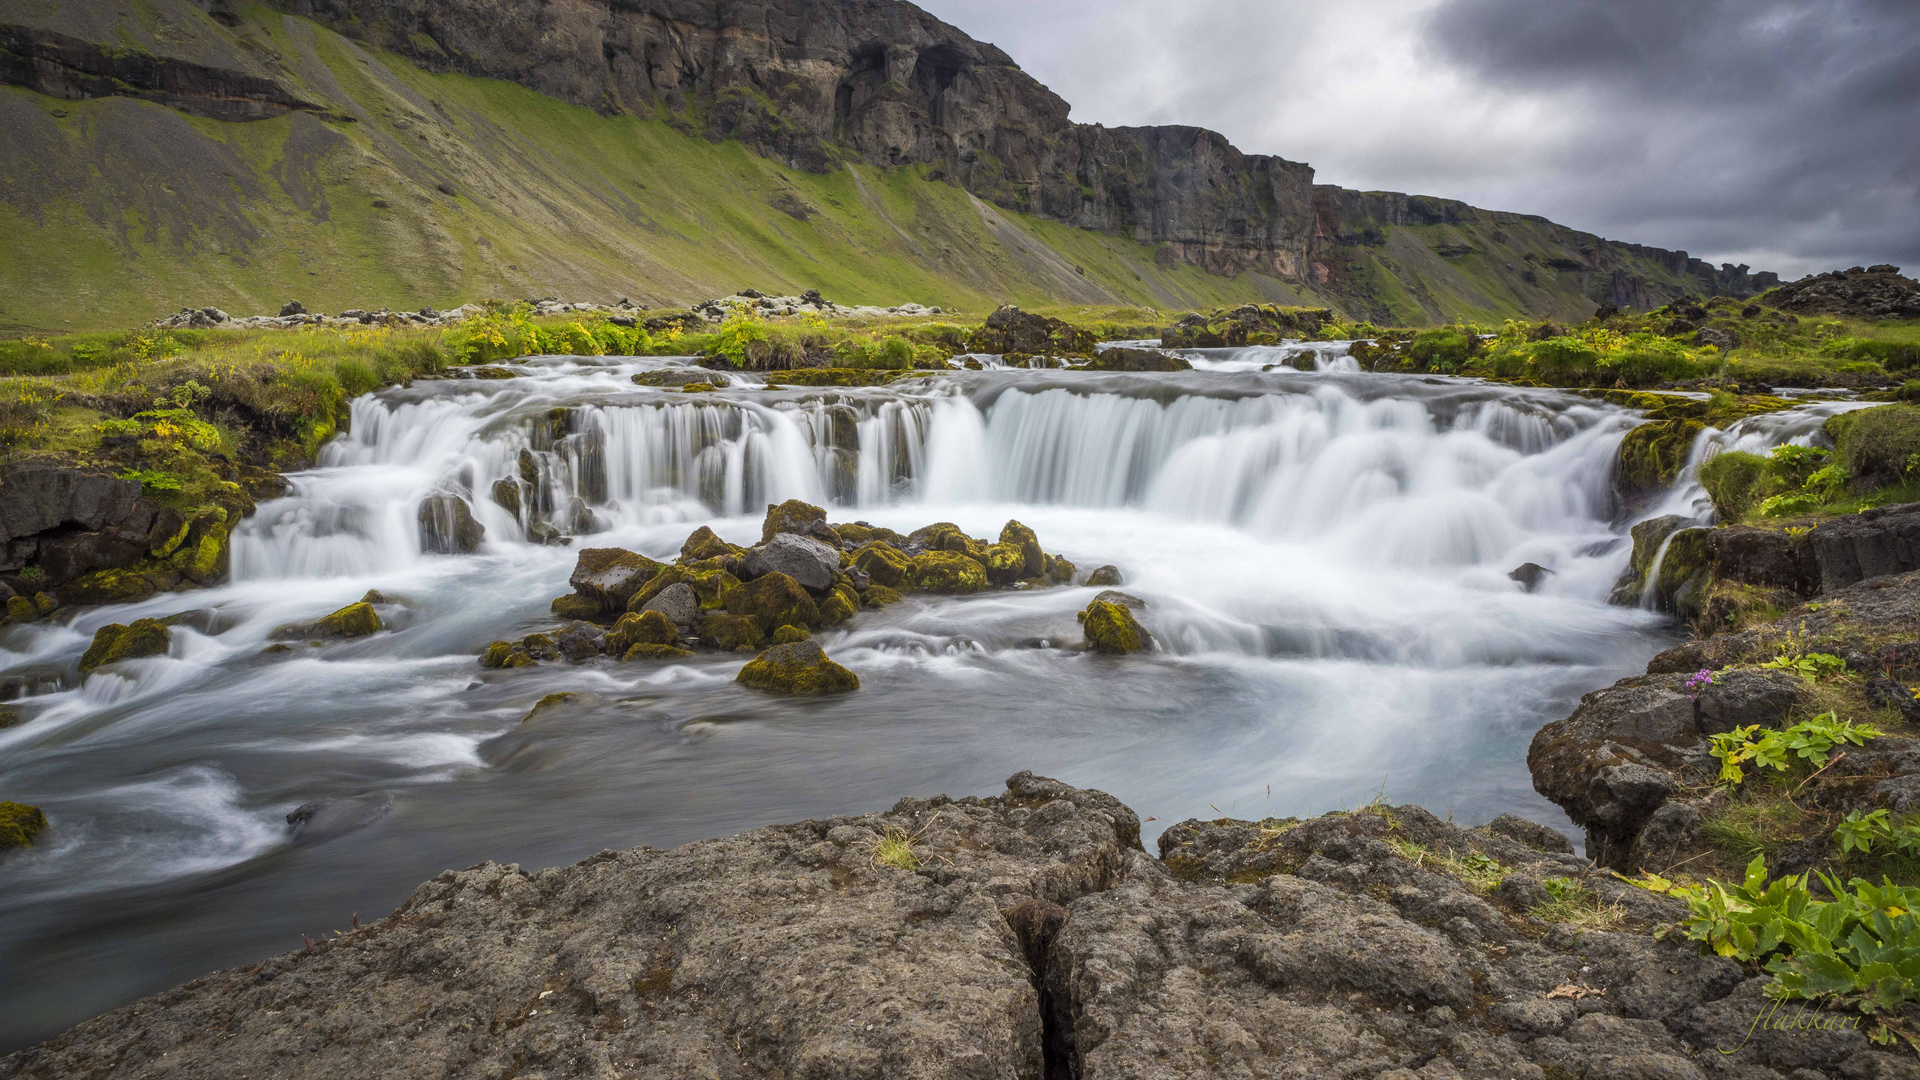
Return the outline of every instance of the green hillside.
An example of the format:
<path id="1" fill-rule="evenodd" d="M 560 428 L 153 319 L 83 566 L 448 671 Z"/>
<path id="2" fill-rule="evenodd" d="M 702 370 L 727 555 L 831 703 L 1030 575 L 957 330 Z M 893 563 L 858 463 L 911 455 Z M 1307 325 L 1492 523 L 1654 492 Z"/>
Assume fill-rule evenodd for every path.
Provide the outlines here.
<path id="1" fill-rule="evenodd" d="M 750 286 L 774 292 L 818 288 L 838 302 L 934 304 L 978 311 L 999 304 L 1124 303 L 1183 308 L 1250 300 L 1313 301 L 1272 277 L 1215 277 L 1193 267 L 1158 265 L 1154 248 L 992 207 L 948 184 L 926 182 L 921 168 L 882 170 L 850 166 L 822 176 L 783 168 L 732 142 L 713 144 L 656 120 L 595 114 L 506 82 L 428 73 L 301 19 L 254 7 L 236 31 L 206 20 L 207 34 L 239 34 L 278 53 L 296 83 L 331 115 L 300 112 L 244 123 L 206 119 L 129 97 L 59 100 L 17 87 L 0 88 L 0 135 L 13 162 L 0 181 L 0 329 L 69 330 L 130 326 L 190 305 L 258 314 L 296 297 L 312 309 L 447 306 L 490 296 L 628 297 L 645 304 L 686 303 Z"/>

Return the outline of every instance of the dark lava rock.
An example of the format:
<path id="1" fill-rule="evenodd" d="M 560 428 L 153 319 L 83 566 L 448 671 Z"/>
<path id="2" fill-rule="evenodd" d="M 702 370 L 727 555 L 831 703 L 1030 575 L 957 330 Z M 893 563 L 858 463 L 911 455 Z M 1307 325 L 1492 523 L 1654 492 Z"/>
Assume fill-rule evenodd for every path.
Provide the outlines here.
<path id="1" fill-rule="evenodd" d="M 1537 590 L 1547 577 L 1551 576 L 1554 572 L 1538 564 L 1529 562 L 1509 572 L 1508 577 L 1521 585 L 1526 592 L 1531 593 Z"/>
<path id="2" fill-rule="evenodd" d="M 1166 372 L 1191 370 L 1192 366 L 1188 360 L 1156 350 L 1115 347 L 1098 352 L 1087 366 L 1087 370 L 1133 372 Z"/>
<path id="3" fill-rule="evenodd" d="M 1820 590 L 1831 591 L 1871 578 L 1920 569 L 1920 502 L 1878 508 L 1833 519 L 1814 528 L 1804 541 L 1818 564 Z"/>
<path id="4" fill-rule="evenodd" d="M 840 554 L 837 549 L 819 540 L 789 532 L 777 534 L 763 544 L 750 549 L 742 561 L 743 577 L 754 578 L 774 572 L 786 573 L 816 595 L 829 589 L 841 568 Z"/>
<path id="5" fill-rule="evenodd" d="M 1764 984 L 1732 962 L 1646 932 L 1677 914 L 1675 902 L 1629 887 L 1570 855 L 1539 852 L 1496 831 L 1459 829 L 1415 807 L 1378 807 L 1301 822 L 1185 821 L 1166 830 L 1157 860 L 1139 848 L 1139 818 L 1112 797 L 1021 773 L 996 798 L 904 799 L 888 813 L 778 826 L 665 851 L 603 852 L 572 867 L 536 871 L 492 863 L 440 874 L 388 918 L 245 969 L 219 973 L 90 1021 L 0 1062 L 0 1076 L 360 1077 L 378 1075 L 822 1079 L 1349 1077 L 1436 1080 L 1444 1078 L 1913 1076 L 1912 1059 L 1872 1047 L 1862 1032 L 1753 1031 Z M 1554 879 L 1614 912 L 1613 928 L 1574 930 L 1535 913 Z M 1500 868 L 1498 888 L 1474 887 L 1440 869 L 1469 858 Z"/>
<path id="6" fill-rule="evenodd" d="M 1869 319 L 1920 319 L 1920 282 L 1899 275 L 1897 266 L 1883 265 L 1813 275 L 1782 286 L 1767 298 L 1770 304 L 1785 311 L 1840 315 Z"/>
<path id="7" fill-rule="evenodd" d="M 1805 682 L 1797 676 L 1781 672 L 1734 670 L 1717 673 L 1714 682 L 1699 692 L 1697 727 L 1700 733 L 1709 736 L 1752 725 L 1773 729 L 1783 728 L 1789 712 L 1794 706 L 1810 700 Z"/>
<path id="8" fill-rule="evenodd" d="M 1789 589 L 1800 595 L 1810 595 L 1819 581 L 1819 568 L 1809 545 L 1797 542 L 1785 530 L 1738 526 L 1715 529 L 1708 537 L 1715 564 L 1715 575 L 1720 578 L 1758 586 Z"/>
<path id="9" fill-rule="evenodd" d="M 974 331 L 968 342 L 968 348 L 974 352 L 1001 355 L 1013 353 L 1059 356 L 1090 356 L 1094 351 L 1098 340 L 1093 333 L 1073 327 L 1061 320 L 1022 311 L 1013 305 L 1003 305 L 987 318 L 982 326 Z"/>

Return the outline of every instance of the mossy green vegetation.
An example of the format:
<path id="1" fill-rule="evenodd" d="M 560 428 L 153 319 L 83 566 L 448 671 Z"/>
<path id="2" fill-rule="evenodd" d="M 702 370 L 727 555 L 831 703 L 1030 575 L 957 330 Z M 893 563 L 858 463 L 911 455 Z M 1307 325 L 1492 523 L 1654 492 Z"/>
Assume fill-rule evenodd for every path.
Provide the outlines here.
<path id="1" fill-rule="evenodd" d="M 773 646 L 745 665 L 735 678 L 743 686 L 768 692 L 800 696 L 835 694 L 859 690 L 860 682 L 854 673 L 829 659 L 821 648 L 811 640 Z"/>
<path id="2" fill-rule="evenodd" d="M 110 624 L 99 629 L 78 665 L 83 674 L 88 674 L 105 665 L 131 659 L 166 655 L 171 644 L 171 636 L 167 627 L 153 619 L 139 619 L 130 625 Z"/>
<path id="3" fill-rule="evenodd" d="M 1784 445 L 1764 456 L 1740 452 L 1723 452 L 1703 464 L 1699 475 L 1723 524 L 1825 517 L 1920 499 L 1920 406 L 1893 404 L 1831 416 L 1825 426 L 1835 448 Z"/>

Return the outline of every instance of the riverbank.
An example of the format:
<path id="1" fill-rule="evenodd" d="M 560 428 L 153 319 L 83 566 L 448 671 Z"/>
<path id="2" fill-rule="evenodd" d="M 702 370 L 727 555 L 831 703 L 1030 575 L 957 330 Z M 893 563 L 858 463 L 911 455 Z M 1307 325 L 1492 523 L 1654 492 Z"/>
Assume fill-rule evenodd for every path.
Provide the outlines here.
<path id="1" fill-rule="evenodd" d="M 1904 1075 L 1913 1066 L 1850 1025 L 1769 1025 L 1765 983 L 1729 961 L 1644 932 L 1677 914 L 1680 905 L 1594 872 L 1553 834 L 1510 819 L 1467 831 L 1413 808 L 1378 805 L 1310 820 L 1186 821 L 1162 834 L 1157 859 L 1141 848 L 1138 816 L 1111 796 L 1020 773 L 995 798 L 907 798 L 885 814 L 799 822 L 664 851 L 603 852 L 575 866 L 533 872 L 491 862 L 425 882 L 399 910 L 246 969 L 224 972 L 107 1015 L 0 1063 L 0 1077 L 67 1077 L 103 1069 L 149 1076 L 241 1077 L 382 1073 L 474 1075 L 536 1070 L 543 1075 L 1047 1077 L 1270 1075 L 1284 1069 L 1355 1076 L 1706 1075 L 1737 1067 L 1743 1076 Z"/>

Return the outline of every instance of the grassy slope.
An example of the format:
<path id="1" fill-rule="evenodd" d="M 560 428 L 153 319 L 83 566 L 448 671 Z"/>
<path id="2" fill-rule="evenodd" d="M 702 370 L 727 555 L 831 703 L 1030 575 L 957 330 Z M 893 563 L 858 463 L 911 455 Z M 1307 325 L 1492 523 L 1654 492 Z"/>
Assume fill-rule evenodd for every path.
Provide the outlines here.
<path id="1" fill-rule="evenodd" d="M 983 312 L 1001 301 L 1194 307 L 1250 300 L 1309 301 L 1271 278 L 1217 278 L 1190 267 L 1160 268 L 1148 246 L 987 207 L 951 185 L 925 182 L 918 169 L 797 173 L 749 153 L 740 143 L 711 144 L 653 120 L 602 116 L 500 81 L 430 74 L 298 19 L 252 7 L 237 34 L 281 55 L 308 95 L 358 122 L 327 121 L 305 114 L 249 123 L 212 122 L 128 98 L 65 102 L 17 88 L 0 89 L 0 143 L 32 168 L 0 184 L 0 327 L 34 331 L 124 327 L 194 304 L 256 314 L 296 296 L 314 310 L 454 304 L 486 296 L 630 297 L 645 304 L 683 303 L 748 287 L 790 292 L 815 287 L 841 302 L 922 302 Z"/>

